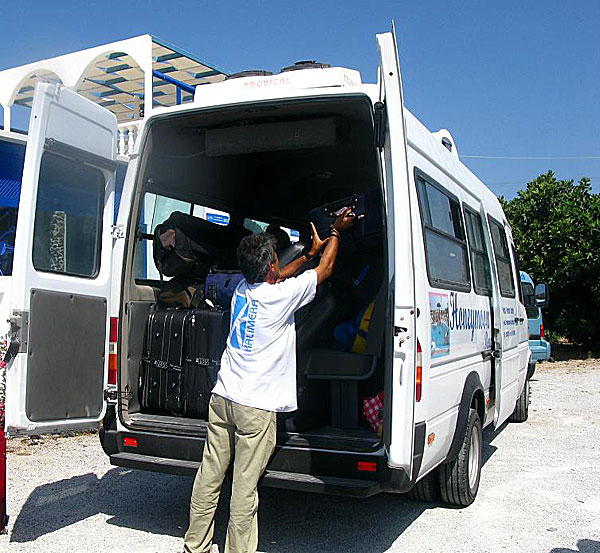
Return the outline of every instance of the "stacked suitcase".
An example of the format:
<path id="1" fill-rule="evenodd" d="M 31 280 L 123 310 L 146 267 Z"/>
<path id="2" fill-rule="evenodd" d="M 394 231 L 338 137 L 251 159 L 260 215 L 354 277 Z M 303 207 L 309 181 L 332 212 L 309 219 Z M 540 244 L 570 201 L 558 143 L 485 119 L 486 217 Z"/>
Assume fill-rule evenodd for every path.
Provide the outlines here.
<path id="1" fill-rule="evenodd" d="M 229 324 L 229 311 L 206 309 L 173 309 L 154 309 L 148 318 L 140 376 L 140 405 L 145 410 L 153 412 L 167 412 L 192 418 L 207 418 L 211 390 L 215 385 L 222 353 L 225 348 Z"/>

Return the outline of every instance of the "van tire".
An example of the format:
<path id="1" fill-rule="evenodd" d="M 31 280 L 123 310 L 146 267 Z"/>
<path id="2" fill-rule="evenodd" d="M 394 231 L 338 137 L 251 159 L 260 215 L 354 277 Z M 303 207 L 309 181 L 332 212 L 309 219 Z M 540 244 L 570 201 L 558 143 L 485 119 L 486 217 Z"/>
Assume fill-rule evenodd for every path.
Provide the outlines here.
<path id="1" fill-rule="evenodd" d="M 530 383 L 528 379 L 526 379 L 524 384 L 523 389 L 517 401 L 513 412 L 509 418 L 509 422 L 521 423 L 527 421 L 528 417 L 528 409 L 530 401 Z"/>
<path id="2" fill-rule="evenodd" d="M 479 487 L 483 450 L 482 446 L 483 442 L 482 426 L 477 410 L 470 408 L 466 430 L 458 455 L 453 461 L 442 464 L 439 471 L 440 489 L 442 501 L 448 504 L 460 506 L 467 506 L 474 502 Z"/>
<path id="3" fill-rule="evenodd" d="M 418 481 L 408 494 L 410 498 L 416 501 L 429 502 L 436 502 L 440 500 L 438 469 L 435 469 Z"/>

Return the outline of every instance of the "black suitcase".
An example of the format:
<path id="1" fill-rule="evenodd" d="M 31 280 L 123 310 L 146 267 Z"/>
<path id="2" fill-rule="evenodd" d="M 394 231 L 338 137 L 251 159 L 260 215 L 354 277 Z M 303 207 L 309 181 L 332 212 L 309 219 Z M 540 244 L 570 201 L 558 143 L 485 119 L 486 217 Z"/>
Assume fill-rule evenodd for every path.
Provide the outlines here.
<path id="1" fill-rule="evenodd" d="M 210 395 L 216 383 L 222 354 L 225 348 L 229 329 L 230 311 L 203 309 L 188 310 L 185 329 L 185 346 L 186 356 L 184 362 L 181 402 L 182 415 L 192 418 L 207 418 Z"/>
<path id="2" fill-rule="evenodd" d="M 227 337 L 229 322 L 229 311 L 202 309 L 155 309 L 149 316 L 146 332 L 143 358 L 141 362 L 139 395 L 141 408 L 153 412 L 165 412 L 197 418 L 207 418 L 210 393 L 215 384 L 221 357 Z"/>
<path id="3" fill-rule="evenodd" d="M 155 309 L 150 314 L 147 323 L 143 357 L 141 362 L 140 381 L 140 404 L 143 409 L 154 411 L 166 411 L 176 413 L 180 411 L 180 395 L 184 358 L 183 332 L 187 310 L 171 309 Z"/>

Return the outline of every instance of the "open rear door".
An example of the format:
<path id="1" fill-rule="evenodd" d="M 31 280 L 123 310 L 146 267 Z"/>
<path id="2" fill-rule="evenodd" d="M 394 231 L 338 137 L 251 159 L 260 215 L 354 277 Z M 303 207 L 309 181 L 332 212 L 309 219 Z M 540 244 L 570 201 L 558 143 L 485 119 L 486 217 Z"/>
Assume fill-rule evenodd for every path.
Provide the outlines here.
<path id="1" fill-rule="evenodd" d="M 383 151 L 383 164 L 385 168 L 385 196 L 387 216 L 387 227 L 389 280 L 393 313 L 393 365 L 391 379 L 391 395 L 386 396 L 391 402 L 391 409 L 385 411 L 391 414 L 391 426 L 385 433 L 389 466 L 403 469 L 411 479 L 413 470 L 415 378 L 416 343 L 415 338 L 415 295 L 411 222 L 411 203 L 407 159 L 407 145 L 401 76 L 395 32 L 392 28 L 392 32 L 376 35 L 380 57 L 380 78 L 387 122 Z"/>
<path id="2" fill-rule="evenodd" d="M 40 82 L 35 91 L 23 174 L 13 267 L 7 379 L 6 426 L 10 433 L 41 433 L 93 426 L 101 420 L 105 411 L 103 393 L 108 355 L 107 334 L 110 290 L 117 120 L 111 112 L 59 85 Z"/>

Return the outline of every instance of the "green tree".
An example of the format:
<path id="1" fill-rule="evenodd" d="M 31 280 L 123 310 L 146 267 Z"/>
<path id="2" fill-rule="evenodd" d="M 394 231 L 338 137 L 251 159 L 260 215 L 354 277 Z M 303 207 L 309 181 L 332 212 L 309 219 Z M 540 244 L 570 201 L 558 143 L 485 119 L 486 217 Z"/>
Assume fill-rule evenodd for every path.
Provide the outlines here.
<path id="1" fill-rule="evenodd" d="M 572 180 L 558 180 L 551 170 L 532 181 L 511 200 L 500 199 L 512 228 L 521 267 L 537 282 L 546 281 L 551 289 L 550 304 L 544 314 L 545 327 L 580 344 L 599 346 L 600 341 L 600 194 L 592 193 L 589 179 L 583 177 L 577 184 Z"/>

